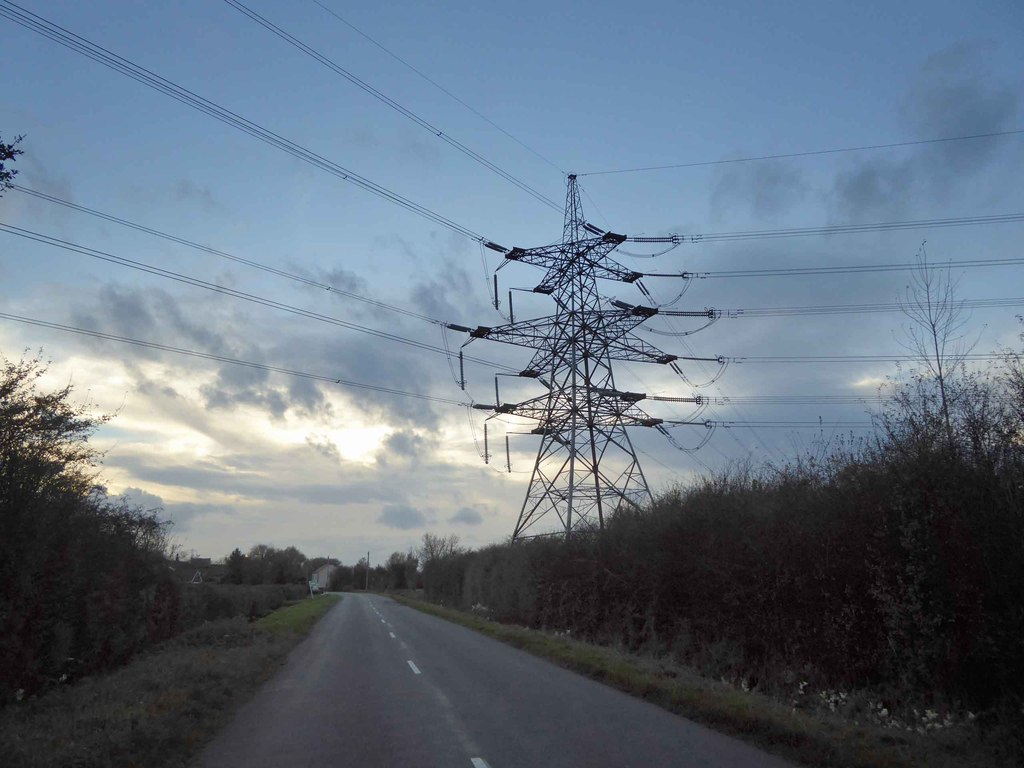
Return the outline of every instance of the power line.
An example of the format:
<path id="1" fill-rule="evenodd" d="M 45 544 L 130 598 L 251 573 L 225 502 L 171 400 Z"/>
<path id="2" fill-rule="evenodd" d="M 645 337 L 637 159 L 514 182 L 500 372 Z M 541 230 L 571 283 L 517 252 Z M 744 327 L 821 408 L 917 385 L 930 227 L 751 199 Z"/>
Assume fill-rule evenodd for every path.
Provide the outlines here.
<path id="1" fill-rule="evenodd" d="M 326 12 L 413 72 L 513 141 L 564 175 L 566 172 L 554 162 L 509 132 L 500 125 L 496 123 L 407 61 L 361 30 L 327 6 L 317 0 L 311 0 Z"/>
<path id="2" fill-rule="evenodd" d="M 764 429 L 800 429 L 804 428 L 821 429 L 834 429 L 838 428 L 857 429 L 873 429 L 874 425 L 869 422 L 839 421 L 709 421 L 706 426 L 713 427 L 721 427 L 726 429 L 737 428 Z"/>
<path id="3" fill-rule="evenodd" d="M 68 251 L 77 253 L 153 275 L 299 316 L 366 334 L 382 339 L 447 356 L 451 354 L 445 349 L 385 331 L 368 327 L 234 289 L 102 251 L 9 225 L 0 221 L 0 231 Z M 465 360 L 509 371 L 507 367 L 475 357 L 466 355 Z"/>
<path id="4" fill-rule="evenodd" d="M 949 137 L 840 148 L 729 159 L 618 169 L 580 173 L 579 176 L 587 176 L 617 174 L 719 165 L 749 162 L 845 153 L 912 146 L 944 143 L 993 138 L 1024 133 L 1024 129 L 1013 129 L 1013 130 Z"/>
<path id="5" fill-rule="evenodd" d="M 354 381 L 336 377 L 310 373 L 292 369 L 237 359 L 231 357 L 171 346 L 159 343 L 120 336 L 94 330 L 71 326 L 0 312 L 0 318 L 29 325 L 152 349 L 255 369 L 355 388 L 451 405 L 466 405 L 459 401 Z"/>
<path id="6" fill-rule="evenodd" d="M 59 44 L 216 119 L 381 198 L 400 206 L 419 216 L 481 243 L 485 238 L 472 230 L 342 166 L 166 79 L 122 57 L 6 0 L 0 0 L 0 15 Z"/>
<path id="7" fill-rule="evenodd" d="M 756 407 L 799 406 L 829 406 L 842 407 L 859 405 L 870 406 L 882 406 L 896 402 L 896 398 L 892 396 L 856 396 L 834 395 L 781 395 L 759 397 L 755 396 L 745 397 L 727 397 L 722 399 L 726 401 L 733 401 Z M 1007 403 L 1012 401 L 1011 396 L 1003 396 L 995 395 L 990 398 L 995 402 L 1002 402 Z"/>
<path id="8" fill-rule="evenodd" d="M 516 186 L 542 203 L 561 213 L 562 209 L 560 205 L 493 163 L 385 94 L 342 67 L 330 59 L 237 0 L 223 0 L 227 3 L 272 33 L 347 80 L 351 83 L 450 145 L 457 150 Z"/>
<path id="9" fill-rule="evenodd" d="M 898 312 L 902 311 L 902 305 L 898 302 L 851 305 L 831 305 L 755 308 L 721 310 L 723 316 L 735 318 L 749 318 L 841 314 L 864 314 Z M 957 301 L 956 305 L 965 309 L 1012 307 L 1024 305 L 1024 297 L 1009 298 L 967 299 Z"/>
<path id="10" fill-rule="evenodd" d="M 831 405 L 838 406 L 853 405 L 878 404 L 890 401 L 892 396 L 870 395 L 833 395 L 809 394 L 807 395 L 761 395 L 739 396 L 724 396 L 720 398 L 708 398 L 713 404 L 720 405 L 740 404 L 756 406 L 806 405 Z"/>
<path id="11" fill-rule="evenodd" d="M 768 456 L 773 453 L 781 459 L 785 458 L 780 450 L 774 445 L 770 445 L 756 432 L 752 430 L 751 432 L 756 443 L 758 443 Z M 692 354 L 692 348 L 685 339 L 680 339 L 680 343 L 684 350 Z M 719 393 L 724 397 L 724 393 L 715 376 L 712 380 L 712 384 Z M 746 419 L 746 414 L 736 405 L 731 405 L 732 409 L 744 419 Z M 703 363 L 698 361 L 697 364 L 704 375 L 708 375 L 707 370 Z M 731 438 L 743 448 L 738 438 L 730 432 L 728 432 Z"/>
<path id="12" fill-rule="evenodd" d="M 911 355 L 825 355 L 819 356 L 785 355 L 775 356 L 735 356 L 730 358 L 730 362 L 741 363 L 872 363 L 890 362 L 894 363 L 913 362 L 919 358 Z M 1005 354 L 995 353 L 973 353 L 962 356 L 963 361 L 980 362 L 1000 360 L 1004 358 Z"/>
<path id="13" fill-rule="evenodd" d="M 1024 213 L 1011 213 L 986 216 L 973 216 L 937 219 L 928 219 L 824 226 L 820 227 L 793 228 L 770 230 L 754 230 L 686 235 L 673 235 L 655 238 L 629 238 L 631 242 L 672 242 L 676 240 L 682 240 L 694 243 L 707 242 L 764 239 L 858 233 L 880 231 L 892 231 L 927 228 L 938 228 L 1011 223 L 1024 221 Z M 678 277 L 680 274 L 644 273 L 648 276 L 659 276 Z"/>
<path id="14" fill-rule="evenodd" d="M 858 265 L 776 268 L 732 270 L 684 273 L 682 275 L 689 278 L 741 278 L 781 276 L 783 277 L 800 276 L 856 274 L 905 271 L 917 268 L 918 264 L 912 262 Z M 971 260 L 952 260 L 933 264 L 937 268 L 945 269 L 952 268 L 974 268 L 1008 266 L 1016 266 L 1024 264 L 1024 258 L 1008 258 Z M 660 274 L 651 276 L 681 276 Z"/>
<path id="15" fill-rule="evenodd" d="M 390 304 L 325 283 L 309 278 L 272 267 L 256 261 L 238 256 L 127 220 L 110 214 L 105 213 L 35 190 L 15 184 L 11 184 L 13 189 L 41 199 L 173 242 L 272 274 L 312 287 L 320 289 L 374 306 L 438 325 L 444 326 L 444 321 L 421 314 L 408 309 Z"/>

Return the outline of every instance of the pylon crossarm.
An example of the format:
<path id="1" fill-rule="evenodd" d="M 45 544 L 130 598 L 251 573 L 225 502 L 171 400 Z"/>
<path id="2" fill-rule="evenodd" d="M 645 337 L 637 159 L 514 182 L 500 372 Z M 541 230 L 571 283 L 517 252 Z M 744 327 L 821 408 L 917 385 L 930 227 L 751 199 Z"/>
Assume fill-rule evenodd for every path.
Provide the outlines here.
<path id="1" fill-rule="evenodd" d="M 635 305 L 616 299 L 612 299 L 608 302 L 617 310 L 646 317 L 651 317 L 658 315 L 673 317 L 679 317 L 702 318 L 716 320 L 720 318 L 722 314 L 721 310 L 710 308 L 705 308 L 701 310 L 671 310 L 658 307 L 650 307 L 642 305 Z"/>
<path id="2" fill-rule="evenodd" d="M 539 433 L 546 433 L 554 429 L 560 430 L 564 429 L 572 414 L 572 408 L 567 405 L 563 409 L 554 410 L 546 402 L 538 400 L 515 404 L 503 404 L 496 406 L 473 406 L 482 409 L 493 409 L 497 413 L 512 415 L 537 421 Z M 608 403 L 615 403 L 594 409 L 592 415 L 586 418 L 581 418 L 580 423 L 582 427 L 644 426 L 653 427 L 661 424 L 663 420 L 649 415 L 640 409 L 623 403 L 609 399 Z"/>
<path id="3" fill-rule="evenodd" d="M 643 318 L 621 313 L 608 315 L 595 311 L 587 318 L 591 323 L 581 323 L 589 341 L 589 348 L 601 351 L 601 356 L 614 360 L 667 364 L 680 359 L 717 362 L 718 358 L 691 358 L 667 354 L 658 348 L 631 334 L 624 336 L 629 329 L 637 326 L 643 322 Z M 565 319 L 556 315 L 520 323 L 491 327 L 481 326 L 471 332 L 471 338 L 481 338 L 540 350 L 542 354 L 534 359 L 521 375 L 532 377 L 546 369 L 541 363 L 549 363 L 556 357 L 554 350 L 563 347 L 568 340 Z"/>
<path id="4" fill-rule="evenodd" d="M 541 283 L 533 291 L 540 293 L 550 293 L 570 283 L 575 272 L 586 271 L 593 279 L 603 279 L 629 283 L 633 283 L 643 277 L 642 273 L 632 270 L 609 259 L 603 257 L 599 259 L 587 258 L 572 262 L 561 261 L 553 263 L 548 269 Z"/>
<path id="5" fill-rule="evenodd" d="M 470 331 L 471 338 L 480 338 L 527 347 L 544 348 L 548 346 L 552 330 L 557 326 L 557 316 L 551 316 L 538 319 L 492 327 L 480 326 Z"/>

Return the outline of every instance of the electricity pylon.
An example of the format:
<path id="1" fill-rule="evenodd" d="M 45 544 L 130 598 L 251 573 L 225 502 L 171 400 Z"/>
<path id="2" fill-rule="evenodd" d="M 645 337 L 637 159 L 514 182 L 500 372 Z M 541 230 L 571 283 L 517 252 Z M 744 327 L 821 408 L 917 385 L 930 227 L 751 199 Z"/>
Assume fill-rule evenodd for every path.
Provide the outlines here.
<path id="1" fill-rule="evenodd" d="M 468 331 L 471 339 L 482 338 L 535 349 L 530 365 L 517 375 L 539 381 L 547 391 L 540 396 L 517 403 L 476 404 L 475 408 L 528 418 L 538 423 L 532 432 L 542 437 L 527 493 L 513 535 L 513 541 L 527 535 L 527 531 L 550 513 L 558 517 L 563 534 L 603 528 L 607 515 L 622 506 L 642 507 L 652 496 L 626 428 L 632 426 L 661 427 L 663 420 L 649 416 L 636 404 L 647 395 L 618 390 L 613 374 L 612 360 L 669 364 L 681 374 L 675 362 L 681 358 L 665 353 L 632 334 L 633 329 L 661 311 L 652 307 L 605 301 L 598 293 L 597 279 L 634 283 L 645 275 L 624 267 L 609 256 L 628 237 L 601 230 L 585 222 L 575 175 L 569 175 L 562 240 L 559 244 L 529 249 L 507 249 L 489 242 L 484 245 L 503 254 L 507 260 L 543 267 L 545 276 L 532 292 L 550 295 L 557 306 L 553 316 L 473 329 L 450 325 L 455 330 Z M 695 312 L 665 312 L 674 316 L 717 318 L 714 309 Z M 671 399 L 701 404 L 701 397 Z M 683 358 L 715 361 L 719 358 Z"/>

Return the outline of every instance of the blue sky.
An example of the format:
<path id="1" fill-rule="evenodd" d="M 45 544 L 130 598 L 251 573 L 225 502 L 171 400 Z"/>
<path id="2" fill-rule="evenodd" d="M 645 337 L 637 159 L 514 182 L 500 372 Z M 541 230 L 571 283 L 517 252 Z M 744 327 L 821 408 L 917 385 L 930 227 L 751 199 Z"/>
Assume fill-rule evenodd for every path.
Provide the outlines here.
<path id="1" fill-rule="evenodd" d="M 564 197 L 564 173 L 720 160 L 1021 129 L 1024 11 L 1016 2 L 788 3 L 321 3 L 517 138 L 526 149 L 311 1 L 251 0 L 246 5 L 452 137 L 560 204 Z M 261 541 L 354 561 L 361 553 L 406 550 L 427 531 L 456 533 L 472 545 L 501 540 L 515 523 L 536 446 L 531 437 L 513 437 L 513 475 L 482 465 L 467 414 L 459 407 L 354 390 L 69 335 L 0 320 L 0 352 L 11 358 L 40 348 L 52 361 L 52 382 L 72 381 L 97 410 L 119 414 L 95 439 L 106 452 L 103 474 L 111 490 L 166 509 L 181 545 L 215 557 Z M 8 76 L 0 101 L 1 135 L 25 134 L 18 184 L 165 232 L 434 317 L 468 325 L 500 323 L 490 307 L 479 246 L 1 18 L 0 62 Z M 503 245 L 540 245 L 560 238 L 561 216 L 257 25 L 226 2 L 23 2 L 22 7 Z M 1024 212 L 1024 139 L 1014 136 L 821 156 L 580 177 L 585 215 L 599 225 L 630 234 L 710 233 Z M 470 365 L 468 395 L 456 388 L 444 357 L 234 299 L 0 232 L 0 311 L 460 401 L 491 399 L 491 369 Z M 440 347 L 439 327 L 288 281 L 11 190 L 0 201 L 1 222 Z M 653 262 L 620 257 L 636 269 L 667 272 L 907 262 L 925 239 L 932 262 L 1020 257 L 1020 223 L 785 239 L 688 243 Z M 905 322 L 897 312 L 880 314 L 726 319 L 685 340 L 700 355 L 898 354 Z M 751 308 L 896 301 L 908 275 L 892 272 L 849 276 L 695 280 L 679 307 Z M 655 490 L 741 457 L 777 462 L 814 443 L 815 430 L 719 429 L 695 460 L 647 429 L 633 435 Z M 892 364 L 735 365 L 704 395 L 871 394 L 896 369 Z M 719 406 L 704 416 L 733 421 L 869 419 L 862 406 L 744 407 Z M 955 270 L 963 299 L 1022 296 L 1020 267 Z M 1017 344 L 1019 306 L 974 311 L 969 322 L 979 353 Z M 634 367 L 618 374 L 622 388 L 685 396 L 694 391 L 662 370 Z M 517 364 L 526 354 L 477 341 L 468 350 L 489 360 Z M 531 287 L 539 275 L 513 264 L 501 272 L 503 287 Z M 675 296 L 677 283 L 650 279 L 647 285 L 663 301 Z M 550 313 L 542 300 L 523 298 L 517 316 Z M 605 293 L 639 302 L 634 288 L 610 283 Z M 679 339 L 651 335 L 651 342 L 685 355 Z M 687 411 L 650 405 L 655 415 L 685 418 Z M 509 384 L 508 398 L 531 391 Z"/>

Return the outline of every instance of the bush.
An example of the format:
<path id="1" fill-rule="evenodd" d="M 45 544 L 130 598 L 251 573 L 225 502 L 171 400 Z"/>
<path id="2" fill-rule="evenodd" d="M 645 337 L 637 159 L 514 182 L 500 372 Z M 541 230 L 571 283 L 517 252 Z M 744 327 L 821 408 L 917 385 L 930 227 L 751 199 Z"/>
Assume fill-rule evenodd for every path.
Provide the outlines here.
<path id="1" fill-rule="evenodd" d="M 287 602 L 301 599 L 309 596 L 308 586 L 293 584 L 243 585 L 201 583 L 197 584 L 181 584 L 181 628 L 189 628 L 217 620 L 242 616 L 253 618 L 262 616 L 282 606 Z"/>

